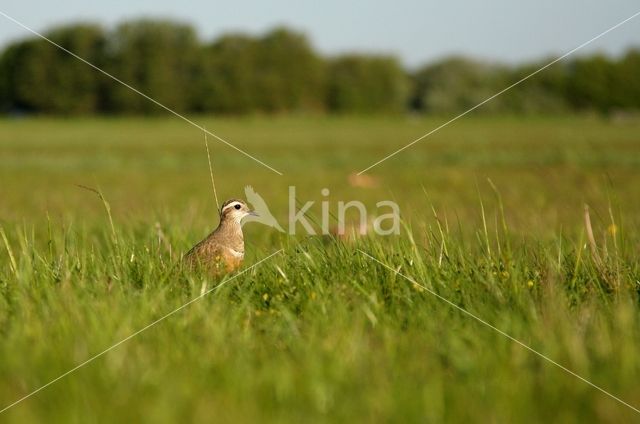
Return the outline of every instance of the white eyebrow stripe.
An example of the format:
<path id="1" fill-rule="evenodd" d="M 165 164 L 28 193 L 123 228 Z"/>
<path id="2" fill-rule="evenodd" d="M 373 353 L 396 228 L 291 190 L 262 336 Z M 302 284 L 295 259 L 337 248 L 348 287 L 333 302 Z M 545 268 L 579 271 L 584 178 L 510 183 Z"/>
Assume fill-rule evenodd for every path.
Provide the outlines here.
<path id="1" fill-rule="evenodd" d="M 232 202 L 223 208 L 222 211 L 223 211 L 231 207 L 233 207 L 238 204 L 242 204 L 241 203 L 237 201 L 233 201 L 235 202 Z"/>

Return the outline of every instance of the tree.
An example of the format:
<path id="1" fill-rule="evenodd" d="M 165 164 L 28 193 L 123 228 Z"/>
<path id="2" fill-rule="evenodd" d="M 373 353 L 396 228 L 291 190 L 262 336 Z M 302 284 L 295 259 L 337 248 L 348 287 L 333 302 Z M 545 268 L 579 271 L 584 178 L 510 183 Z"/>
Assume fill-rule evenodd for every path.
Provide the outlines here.
<path id="1" fill-rule="evenodd" d="M 304 35 L 280 28 L 267 33 L 258 43 L 256 66 L 255 72 L 256 81 L 255 94 L 258 107 L 263 111 L 274 112 L 321 109 L 324 103 L 325 71 L 322 59 L 318 57 L 311 47 Z"/>
<path id="2" fill-rule="evenodd" d="M 32 39 L 13 44 L 4 52 L 1 66 L 5 86 L 4 91 L 11 108 L 48 113 L 77 114 L 95 113 L 99 107 L 99 86 L 101 76 L 95 70 L 63 51 L 41 39 Z M 48 32 L 47 37 L 61 46 L 93 63 L 100 66 L 102 62 L 105 37 L 103 30 L 98 26 L 85 24 L 64 27 Z"/>
<path id="3" fill-rule="evenodd" d="M 256 111 L 275 112 L 322 109 L 324 104 L 324 93 L 325 73 L 323 60 L 315 54 L 304 36 L 284 29 L 275 29 L 260 39 L 241 34 L 225 36 L 203 49 L 202 67 L 199 73 L 199 109 L 227 113 L 244 113 Z"/>
<path id="4" fill-rule="evenodd" d="M 640 109 L 640 49 L 632 49 L 615 65 L 612 91 L 613 103 L 615 107 L 626 109 Z"/>
<path id="5" fill-rule="evenodd" d="M 580 109 L 592 109 L 607 112 L 615 105 L 612 87 L 616 84 L 615 77 L 615 68 L 611 61 L 606 57 L 602 55 L 597 55 L 589 58 L 582 58 L 574 61 L 570 67 L 570 75 L 567 90 L 568 99 L 575 108 Z"/>
<path id="6" fill-rule="evenodd" d="M 561 61 L 549 67 L 522 82 L 501 97 L 501 106 L 503 111 L 511 113 L 554 113 L 565 112 L 569 110 L 567 99 L 568 65 Z M 539 62 L 523 65 L 508 71 L 508 76 L 500 89 L 511 85 L 530 75 L 555 59 L 549 58 Z"/>
<path id="7" fill-rule="evenodd" d="M 255 76 L 257 43 L 255 39 L 245 35 L 225 35 L 215 42 L 202 48 L 196 83 L 197 87 L 196 109 L 200 111 L 211 111 L 221 113 L 246 113 L 257 109 L 255 98 Z"/>
<path id="8" fill-rule="evenodd" d="M 173 110 L 185 111 L 191 108 L 195 96 L 193 83 L 198 61 L 199 45 L 195 32 L 190 26 L 167 21 L 145 20 L 122 23 L 110 37 L 108 48 L 109 71 L 118 78 Z M 114 112 L 155 113 L 162 112 L 161 108 L 129 89 L 111 80 L 107 86 L 107 109 Z"/>
<path id="9" fill-rule="evenodd" d="M 178 22 L 144 19 L 124 23 L 109 32 L 94 24 L 79 24 L 60 27 L 48 32 L 47 36 L 62 47 L 107 71 L 144 94 L 179 112 L 208 112 L 241 114 L 261 112 L 272 113 L 327 110 L 333 112 L 378 113 L 396 113 L 411 109 L 424 112 L 454 114 L 471 108 L 534 72 L 551 60 L 512 67 L 460 57 L 452 57 L 424 67 L 408 77 L 398 60 L 392 57 L 369 55 L 347 55 L 327 60 L 318 55 L 303 34 L 283 28 L 277 28 L 259 37 L 240 34 L 225 35 L 208 44 L 201 43 L 192 27 Z M 39 38 L 32 38 L 10 44 L 0 54 L 0 112 L 16 111 L 53 114 L 134 113 L 165 113 L 162 108 L 132 90 L 105 76 L 66 52 Z M 573 110 L 594 110 L 606 113 L 620 109 L 640 109 L 640 50 L 635 49 L 618 59 L 598 55 L 557 63 L 482 106 L 477 112 L 502 113 L 555 113 Z"/>
<path id="10" fill-rule="evenodd" d="M 14 45 L 11 45 L 0 54 L 0 112 L 7 112 L 14 108 L 14 96 L 12 80 L 13 78 L 13 74 L 12 67 L 15 60 L 14 58 L 15 50 Z"/>
<path id="11" fill-rule="evenodd" d="M 327 102 L 329 109 L 338 112 L 400 112 L 406 108 L 408 89 L 408 82 L 407 77 L 397 60 L 391 57 L 377 56 L 347 55 L 336 59 L 329 64 Z"/>
<path id="12" fill-rule="evenodd" d="M 492 95 L 498 90 L 504 87 L 507 69 L 502 66 L 480 62 L 465 58 L 453 57 L 421 69 L 413 75 L 414 89 L 411 103 L 413 108 L 430 113 L 443 113 L 450 114 L 464 111 L 476 105 Z M 483 111 L 494 111 L 500 109 L 501 98 L 483 105 Z"/>

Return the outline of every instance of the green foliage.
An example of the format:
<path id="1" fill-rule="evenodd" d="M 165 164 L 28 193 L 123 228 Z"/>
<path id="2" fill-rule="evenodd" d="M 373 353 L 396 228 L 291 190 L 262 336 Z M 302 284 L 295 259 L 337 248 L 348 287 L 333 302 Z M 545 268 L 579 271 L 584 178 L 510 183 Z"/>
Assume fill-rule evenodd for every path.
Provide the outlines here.
<path id="1" fill-rule="evenodd" d="M 609 110 L 614 104 L 611 94 L 612 83 L 615 79 L 613 64 L 606 57 L 598 55 L 591 58 L 579 59 L 574 62 L 571 68 L 571 77 L 568 88 L 569 99 L 573 105 L 579 108 L 587 108 L 595 106 L 598 110 L 605 111 Z"/>
<path id="2" fill-rule="evenodd" d="M 408 84 L 407 77 L 396 59 L 389 57 L 380 57 L 356 55 L 349 55 L 332 60 L 329 65 L 327 104 L 330 110 L 338 112 L 400 112 L 406 109 L 408 90 Z"/>
<path id="3" fill-rule="evenodd" d="M 196 82 L 198 94 L 196 98 L 196 108 L 200 111 L 211 111 L 219 113 L 231 113 L 238 114 L 251 112 L 255 110 L 255 88 L 254 75 L 256 67 L 255 58 L 255 51 L 258 47 L 257 42 L 254 38 L 243 35 L 227 35 L 222 37 L 214 43 L 202 48 L 200 68 Z"/>
<path id="4" fill-rule="evenodd" d="M 10 108 L 14 106 L 13 104 L 15 97 L 12 87 L 13 86 L 11 77 L 12 73 L 11 66 L 14 62 L 13 56 L 15 53 L 15 48 L 8 48 L 0 53 L 0 112 L 7 112 Z"/>
<path id="5" fill-rule="evenodd" d="M 417 72 L 414 76 L 414 98 L 412 102 L 415 108 L 432 113 L 452 113 L 459 112 L 474 106 L 494 94 L 504 86 L 506 69 L 500 66 L 482 63 L 459 57 L 454 57 L 425 68 Z M 500 99 L 485 106 L 484 111 L 500 109 Z"/>
<path id="6" fill-rule="evenodd" d="M 99 98 L 102 76 L 93 69 L 61 50 L 40 39 L 30 39 L 9 46 L 2 56 L 1 68 L 5 87 L 3 91 L 8 97 L 10 106 L 20 110 L 59 114 L 88 114 L 97 112 L 100 108 Z M 46 36 L 62 47 L 99 66 L 104 65 L 104 52 L 105 36 L 103 31 L 99 26 L 83 24 L 63 27 L 49 32 Z"/>
<path id="7" fill-rule="evenodd" d="M 228 34 L 210 42 L 201 41 L 191 26 L 175 21 L 143 19 L 123 23 L 110 32 L 91 24 L 70 25 L 50 31 L 48 35 L 57 43 L 109 72 L 134 88 L 176 111 L 229 114 L 308 112 L 365 113 L 394 113 L 409 111 L 432 114 L 455 114 L 473 107 L 549 63 L 552 59 L 516 66 L 488 63 L 461 57 L 450 57 L 409 73 L 394 57 L 360 54 L 331 58 L 321 58 L 303 34 L 284 28 L 276 28 L 260 36 Z M 146 114 L 162 112 L 162 108 L 41 39 L 31 38 L 8 45 L 0 56 L 0 111 L 73 115 L 103 113 Z M 571 111 L 598 111 L 606 114 L 640 109 L 640 52 L 631 49 L 623 58 L 615 59 L 601 55 L 565 60 L 545 69 L 515 88 L 483 105 L 478 112 L 524 114 L 557 113 Z"/>
<path id="8" fill-rule="evenodd" d="M 2 259 L 0 274 L 0 355 L 0 397 L 4 406 L 212 289 L 198 300 L 4 413 L 3 422 L 48 421 L 75 421 L 92 414 L 101 422 L 154 420 L 159 422 L 225 420 L 236 422 L 349 421 L 363 419 L 397 421 L 471 421 L 480 416 L 499 422 L 541 422 L 562 418 L 566 423 L 605 420 L 624 422 L 634 419 L 634 412 L 432 295 L 438 294 L 627 401 L 634 402 L 640 372 L 640 329 L 634 278 L 637 262 L 632 252 L 620 251 L 611 257 L 611 278 L 622 282 L 615 295 L 606 293 L 608 285 L 581 245 L 559 239 L 549 245 L 492 243 L 493 253 L 488 255 L 483 247 L 448 233 L 429 237 L 426 247 L 404 240 L 367 239 L 353 245 L 317 240 L 285 244 L 284 252 L 217 288 L 221 281 L 182 269 L 151 227 L 130 227 L 117 230 L 114 239 L 108 229 L 67 232 L 55 227 L 44 244 L 10 230 L 8 245 L 15 252 L 15 269 Z M 172 230 L 167 241 L 180 251 L 188 246 L 183 232 Z M 361 254 L 360 249 L 379 259 L 385 264 L 419 283 L 415 284 Z M 251 255 L 250 265 L 277 248 L 265 248 L 263 253 Z M 438 246 L 445 244 L 448 252 L 444 259 Z M 557 262 L 558 248 L 564 253 Z"/>
<path id="9" fill-rule="evenodd" d="M 295 184 L 301 201 L 316 200 L 311 214 L 319 213 L 320 203 L 359 199 L 375 211 L 374 203 L 385 198 L 399 202 L 406 227 L 399 237 L 364 238 L 342 243 L 328 237 L 289 237 L 257 224 L 246 224 L 246 268 L 281 247 L 286 251 L 242 275 L 0 415 L 1 422 L 126 422 L 325 422 L 329 421 L 448 422 L 632 422 L 636 413 L 476 321 L 360 253 L 360 249 L 637 407 L 640 391 L 640 313 L 638 297 L 640 232 L 640 166 L 639 121 L 622 124 L 596 117 L 468 117 L 371 171 L 373 187 L 353 187 L 349 174 L 378 160 L 383 154 L 442 123 L 437 117 L 327 117 L 201 118 L 201 123 L 286 173 L 279 177 L 210 139 L 219 198 L 241 197 L 244 185 L 253 184 L 282 224 L 287 221 L 287 185 Z M 175 267 L 181 255 L 217 224 L 202 136 L 176 118 L 36 119 L 0 119 L 0 409 L 214 287 L 219 281 Z M 595 260 L 584 237 L 583 202 L 589 202 L 599 260 Z M 109 215 L 99 197 L 75 184 L 99 187 L 110 205 Z"/>
<path id="10" fill-rule="evenodd" d="M 317 56 L 304 36 L 284 29 L 277 29 L 260 38 L 254 38 L 242 35 L 230 35 L 224 36 L 212 44 L 203 48 L 200 72 L 195 82 L 198 87 L 197 109 L 203 111 L 211 111 L 223 113 L 243 113 L 263 111 L 272 113 L 289 111 L 320 110 L 324 109 L 325 74 L 324 65 L 321 58 Z"/>
<path id="11" fill-rule="evenodd" d="M 567 84 L 568 98 L 573 106 L 580 109 L 594 109 L 604 112 L 610 112 L 620 110 L 639 110 L 640 106 L 640 54 L 639 50 L 630 50 L 624 57 L 616 62 L 602 55 L 576 60 L 571 66 Z"/>
<path id="12" fill-rule="evenodd" d="M 500 112 L 547 114 L 566 113 L 571 110 L 567 97 L 568 69 L 567 63 L 559 62 L 521 83 L 516 89 L 510 90 L 508 94 L 499 99 L 499 108 Z M 518 67 L 511 72 L 506 73 L 505 80 L 502 86 L 498 88 L 496 92 L 528 76 L 555 59 L 548 58 L 538 62 Z"/>
<path id="13" fill-rule="evenodd" d="M 615 109 L 624 110 L 634 109 L 636 110 L 640 109 L 639 101 L 640 95 L 640 61 L 640 50 L 636 49 L 632 49 L 620 60 L 613 64 L 613 79 L 616 81 L 610 86 L 613 91 L 610 95 L 612 98 L 611 102 Z"/>
<path id="14" fill-rule="evenodd" d="M 557 113 L 561 112 L 591 110 L 608 113 L 618 110 L 640 110 L 640 101 L 638 96 L 640 80 L 640 62 L 637 50 L 631 50 L 623 58 L 616 60 L 600 55 L 575 59 L 554 64 L 521 83 L 515 88 L 483 105 L 479 112 L 492 113 Z M 458 57 L 453 57 L 422 68 L 413 75 L 413 95 L 411 104 L 413 109 L 430 113 L 451 113 L 461 112 L 474 106 L 533 73 L 551 62 L 553 58 L 538 62 L 515 67 L 488 64 Z"/>
<path id="15" fill-rule="evenodd" d="M 200 50 L 195 32 L 190 26 L 166 21 L 141 20 L 121 24 L 110 37 L 108 48 L 108 71 L 138 90 L 170 108 L 179 112 L 190 110 L 194 88 L 192 85 L 199 57 Z M 132 113 L 155 113 L 164 112 L 161 108 L 117 82 L 110 79 L 106 91 L 107 110 L 115 112 Z"/>
<path id="16" fill-rule="evenodd" d="M 488 99 L 504 89 L 521 80 L 553 60 L 547 60 L 511 68 L 507 66 L 476 61 L 460 57 L 453 57 L 423 68 L 413 75 L 414 85 L 414 96 L 411 103 L 414 109 L 429 113 L 443 113 L 452 114 L 464 111 Z M 558 63 L 520 84 L 514 89 L 482 105 L 476 113 L 523 113 L 552 114 L 569 110 L 566 98 L 567 68 L 563 63 Z"/>
<path id="17" fill-rule="evenodd" d="M 256 65 L 253 69 L 256 81 L 254 93 L 257 109 L 262 111 L 273 112 L 304 110 L 317 110 L 323 108 L 324 80 L 324 65 L 321 58 L 316 55 L 303 35 L 290 32 L 285 29 L 277 29 L 265 35 L 260 41 L 258 45 Z"/>

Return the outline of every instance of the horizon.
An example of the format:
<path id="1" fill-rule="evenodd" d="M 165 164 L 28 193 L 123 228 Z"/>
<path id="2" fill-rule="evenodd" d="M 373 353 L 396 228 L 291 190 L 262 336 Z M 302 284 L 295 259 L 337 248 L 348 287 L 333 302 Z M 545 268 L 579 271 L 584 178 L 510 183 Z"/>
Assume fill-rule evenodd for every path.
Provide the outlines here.
<path id="1" fill-rule="evenodd" d="M 187 24 L 193 27 L 200 40 L 210 41 L 229 33 L 245 33 L 251 35 L 260 35 L 276 27 L 284 27 L 303 33 L 314 48 L 324 57 L 355 53 L 394 55 L 409 70 L 453 56 L 462 56 L 485 62 L 512 65 L 559 56 L 620 20 L 637 12 L 632 1 L 623 1 L 613 7 L 596 3 L 572 1 L 567 4 L 555 5 L 551 2 L 513 6 L 502 0 L 494 0 L 484 5 L 469 5 L 463 12 L 452 10 L 452 4 L 435 7 L 410 0 L 393 6 L 361 7 L 352 4 L 339 6 L 333 1 L 324 6 L 284 7 L 291 2 L 283 1 L 273 7 L 261 5 L 246 9 L 243 16 L 236 15 L 233 8 L 210 10 L 210 5 L 202 4 L 202 10 L 187 11 L 176 9 L 175 5 L 162 2 L 158 5 L 146 0 L 134 2 L 117 2 L 90 8 L 77 0 L 71 0 L 64 9 L 46 4 L 32 12 L 33 7 L 25 4 L 6 6 L 3 12 L 39 32 L 45 32 L 53 28 L 80 22 L 91 22 L 112 30 L 120 22 L 141 19 L 167 19 Z M 629 50 L 640 46 L 640 22 L 630 22 L 625 26 L 588 46 L 575 56 L 602 54 L 611 57 L 619 57 Z M 0 18 L 6 24 L 0 25 L 0 49 L 12 43 L 33 36 L 4 17 Z M 559 31 L 568 19 L 573 19 L 578 6 L 583 19 L 572 21 L 571 31 Z M 354 17 L 360 18 L 362 25 L 349 21 Z M 380 25 L 388 25 L 384 32 L 380 30 Z M 424 44 L 423 39 L 438 41 Z M 544 23 L 549 29 L 539 30 Z M 553 6 L 553 13 L 545 13 Z M 332 15 L 336 10 L 344 13 Z"/>

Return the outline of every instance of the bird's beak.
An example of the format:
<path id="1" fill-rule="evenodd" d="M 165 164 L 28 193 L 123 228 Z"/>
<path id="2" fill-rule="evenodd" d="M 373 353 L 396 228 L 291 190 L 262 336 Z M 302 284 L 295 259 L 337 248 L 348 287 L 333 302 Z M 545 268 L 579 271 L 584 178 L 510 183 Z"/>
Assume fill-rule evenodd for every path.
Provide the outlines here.
<path id="1" fill-rule="evenodd" d="M 250 216 L 260 217 L 259 216 L 259 214 L 257 212 L 253 211 L 249 211 L 248 214 Z"/>

